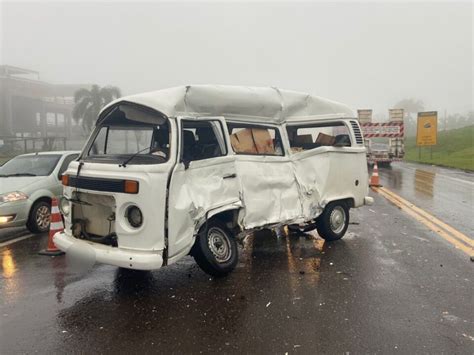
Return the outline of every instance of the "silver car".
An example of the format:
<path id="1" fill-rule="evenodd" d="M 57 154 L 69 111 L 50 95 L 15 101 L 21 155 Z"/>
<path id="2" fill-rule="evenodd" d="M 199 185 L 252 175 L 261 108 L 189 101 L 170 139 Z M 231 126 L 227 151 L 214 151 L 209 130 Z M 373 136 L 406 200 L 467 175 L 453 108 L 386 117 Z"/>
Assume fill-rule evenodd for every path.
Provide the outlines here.
<path id="1" fill-rule="evenodd" d="M 50 222 L 51 197 L 62 195 L 61 177 L 71 161 L 76 160 L 80 152 L 72 151 L 54 151 L 20 155 L 10 160 L 0 167 L 0 228 L 14 227 L 25 225 L 32 233 L 39 233 L 48 231 Z"/>

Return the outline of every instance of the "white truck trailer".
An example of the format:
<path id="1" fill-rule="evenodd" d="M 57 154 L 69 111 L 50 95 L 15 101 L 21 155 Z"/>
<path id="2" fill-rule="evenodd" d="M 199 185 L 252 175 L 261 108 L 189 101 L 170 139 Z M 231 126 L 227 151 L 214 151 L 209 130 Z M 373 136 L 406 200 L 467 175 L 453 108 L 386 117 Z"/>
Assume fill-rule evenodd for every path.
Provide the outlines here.
<path id="1" fill-rule="evenodd" d="M 373 165 L 375 161 L 380 165 L 384 164 L 388 165 L 392 162 L 402 160 L 404 156 L 404 123 L 403 121 L 404 113 L 403 109 L 389 109 L 389 122 L 372 122 L 372 109 L 358 109 L 358 118 L 362 131 L 367 151 L 367 162 Z M 372 138 L 385 138 L 376 142 Z"/>

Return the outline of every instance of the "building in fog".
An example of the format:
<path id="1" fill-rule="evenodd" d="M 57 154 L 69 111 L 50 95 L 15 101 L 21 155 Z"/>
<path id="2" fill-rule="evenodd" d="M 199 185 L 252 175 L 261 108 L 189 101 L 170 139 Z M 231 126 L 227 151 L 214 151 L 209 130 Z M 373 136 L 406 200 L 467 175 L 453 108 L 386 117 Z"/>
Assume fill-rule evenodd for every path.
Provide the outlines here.
<path id="1" fill-rule="evenodd" d="M 74 93 L 81 88 L 90 88 L 91 84 L 53 84 L 40 80 L 38 72 L 32 70 L 5 65 L 0 65 L 0 138 L 15 137 L 35 137 L 44 138 L 50 136 L 70 137 L 76 123 L 72 119 L 72 111 L 74 104 Z"/>

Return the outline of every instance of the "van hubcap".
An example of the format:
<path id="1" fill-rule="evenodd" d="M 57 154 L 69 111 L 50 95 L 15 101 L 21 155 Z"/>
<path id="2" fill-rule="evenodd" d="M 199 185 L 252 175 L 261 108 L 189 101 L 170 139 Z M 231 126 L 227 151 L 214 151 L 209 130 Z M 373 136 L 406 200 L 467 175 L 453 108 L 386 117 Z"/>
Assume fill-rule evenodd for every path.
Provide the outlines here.
<path id="1" fill-rule="evenodd" d="M 219 228 L 214 227 L 209 230 L 208 235 L 208 245 L 211 252 L 215 258 L 218 263 L 222 263 L 226 262 L 230 259 L 231 255 L 231 250 L 229 241 L 227 235 Z"/>
<path id="2" fill-rule="evenodd" d="M 335 233 L 337 234 L 341 233 L 345 226 L 346 219 L 346 215 L 344 210 L 341 206 L 336 206 L 332 211 L 329 218 L 331 230 Z"/>
<path id="3" fill-rule="evenodd" d="M 36 215 L 36 223 L 38 227 L 42 230 L 44 230 L 48 228 L 50 223 L 50 212 L 48 207 L 46 206 L 42 206 L 38 208 Z"/>

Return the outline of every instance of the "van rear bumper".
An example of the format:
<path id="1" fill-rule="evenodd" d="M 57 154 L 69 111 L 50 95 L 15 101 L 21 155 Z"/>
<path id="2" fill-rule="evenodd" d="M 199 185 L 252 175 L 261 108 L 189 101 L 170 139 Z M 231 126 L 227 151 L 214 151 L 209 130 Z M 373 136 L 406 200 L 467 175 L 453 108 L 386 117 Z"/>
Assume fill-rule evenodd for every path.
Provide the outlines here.
<path id="1" fill-rule="evenodd" d="M 153 270 L 161 268 L 163 265 L 162 251 L 140 251 L 125 249 L 118 247 L 113 247 L 87 241 L 74 238 L 64 232 L 59 232 L 54 235 L 53 240 L 56 246 L 63 251 L 72 255 L 78 259 L 82 259 L 89 262 L 89 261 L 102 263 L 130 269 L 143 270 Z"/>
<path id="2" fill-rule="evenodd" d="M 373 205 L 374 201 L 373 197 L 367 196 L 365 196 L 364 199 L 364 205 L 368 205 L 369 206 Z"/>

